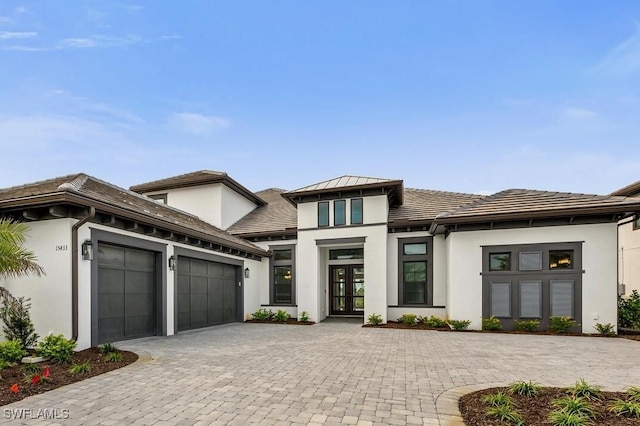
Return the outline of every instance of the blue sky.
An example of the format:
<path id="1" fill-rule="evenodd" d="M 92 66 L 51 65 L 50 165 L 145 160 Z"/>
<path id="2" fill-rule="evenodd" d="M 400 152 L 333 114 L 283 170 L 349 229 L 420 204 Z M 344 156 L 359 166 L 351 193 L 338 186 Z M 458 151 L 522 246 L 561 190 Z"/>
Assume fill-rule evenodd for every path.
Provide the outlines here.
<path id="1" fill-rule="evenodd" d="M 344 174 L 404 179 L 406 187 L 488 193 L 515 187 L 605 194 L 640 179 L 640 1 L 373 1 L 369 0 L 287 1 L 54 1 L 1 1 L 0 6 L 0 188 L 81 171 L 123 186 L 202 169 L 223 170 L 252 190 L 276 187 L 291 189 Z"/>

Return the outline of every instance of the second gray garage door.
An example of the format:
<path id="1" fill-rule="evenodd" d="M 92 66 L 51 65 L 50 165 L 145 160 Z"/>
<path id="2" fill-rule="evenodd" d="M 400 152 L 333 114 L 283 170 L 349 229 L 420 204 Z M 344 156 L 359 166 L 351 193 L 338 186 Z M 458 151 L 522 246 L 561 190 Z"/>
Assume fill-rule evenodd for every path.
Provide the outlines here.
<path id="1" fill-rule="evenodd" d="M 238 321 L 238 293 L 240 288 L 238 284 L 238 267 L 231 265 L 210 261 L 202 260 L 179 256 L 177 271 L 177 330 L 181 331 L 222 324 Z"/>

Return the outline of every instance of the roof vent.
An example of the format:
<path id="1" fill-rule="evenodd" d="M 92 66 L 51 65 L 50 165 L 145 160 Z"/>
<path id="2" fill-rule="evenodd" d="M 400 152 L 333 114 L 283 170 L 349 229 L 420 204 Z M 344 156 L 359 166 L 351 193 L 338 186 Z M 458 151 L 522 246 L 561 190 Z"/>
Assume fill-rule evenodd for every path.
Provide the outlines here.
<path id="1" fill-rule="evenodd" d="M 69 182 L 66 182 L 58 186 L 57 190 L 60 191 L 76 191 L 78 190 L 73 184 Z"/>

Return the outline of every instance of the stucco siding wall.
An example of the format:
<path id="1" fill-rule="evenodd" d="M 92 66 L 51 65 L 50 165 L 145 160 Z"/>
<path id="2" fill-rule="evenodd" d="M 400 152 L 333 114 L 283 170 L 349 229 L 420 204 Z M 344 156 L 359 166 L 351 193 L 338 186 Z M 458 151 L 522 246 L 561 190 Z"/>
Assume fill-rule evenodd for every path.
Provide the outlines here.
<path id="1" fill-rule="evenodd" d="M 387 223 L 388 209 L 388 202 L 386 194 L 379 196 L 374 196 L 362 197 L 363 201 L 363 225 L 374 224 Z M 318 224 L 318 202 L 299 203 L 297 207 L 298 213 L 298 229 L 302 229 L 317 228 Z M 345 198 L 346 202 L 346 222 L 350 225 L 351 209 L 351 205 L 350 198 Z M 329 202 L 329 222 L 332 226 L 334 222 L 334 217 L 333 200 Z"/>
<path id="2" fill-rule="evenodd" d="M 231 189 L 224 185 L 221 186 L 221 228 L 226 229 L 256 208 L 256 204 L 255 204 Z"/>
<path id="3" fill-rule="evenodd" d="M 71 294 L 71 228 L 74 221 L 70 219 L 57 219 L 53 220 L 27 223 L 30 229 L 25 246 L 37 256 L 37 263 L 45 269 L 46 275 L 41 277 L 31 276 L 15 279 L 0 280 L 0 284 L 9 290 L 15 297 L 25 297 L 31 299 L 31 317 L 37 332 L 41 338 L 51 333 L 57 334 L 62 333 L 68 338 L 72 337 Z"/>
<path id="4" fill-rule="evenodd" d="M 158 191 L 146 193 L 144 195 L 162 194 L 167 193 L 167 204 L 171 206 L 190 213 L 197 216 L 201 219 L 210 223 L 218 227 L 222 227 L 222 211 L 221 207 L 222 197 L 222 184 L 215 184 L 203 185 L 185 188 L 178 188 L 165 191 Z"/>
<path id="5" fill-rule="evenodd" d="M 634 230 L 632 221 L 619 227 L 619 253 L 618 257 L 619 265 L 619 282 L 626 284 L 626 296 L 631 294 L 634 289 L 640 292 L 640 229 Z"/>
<path id="6" fill-rule="evenodd" d="M 617 262 L 616 258 L 617 234 L 617 224 L 598 224 L 594 225 L 582 225 L 485 231 L 457 232 L 450 234 L 447 240 L 450 248 L 448 284 L 449 288 L 449 316 L 454 319 L 467 319 L 472 321 L 471 329 L 481 329 L 482 307 L 482 246 L 536 243 L 573 242 L 583 241 L 582 252 L 584 273 L 582 279 L 582 318 L 578 318 L 585 333 L 595 332 L 593 325 L 597 323 L 608 323 L 617 324 Z"/>

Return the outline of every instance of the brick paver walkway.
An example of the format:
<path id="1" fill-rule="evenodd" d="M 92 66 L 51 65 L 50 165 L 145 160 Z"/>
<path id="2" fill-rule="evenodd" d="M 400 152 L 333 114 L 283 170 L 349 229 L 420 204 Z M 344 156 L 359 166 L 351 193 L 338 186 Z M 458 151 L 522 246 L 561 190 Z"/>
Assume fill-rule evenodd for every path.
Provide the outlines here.
<path id="1" fill-rule="evenodd" d="M 70 418 L 65 420 L 29 419 L 22 424 L 103 424 L 107 425 L 136 424 L 158 425 L 167 424 L 337 424 L 439 424 L 435 400 L 446 390 L 461 386 L 529 379 L 548 385 L 569 385 L 579 378 L 611 388 L 622 388 L 627 385 L 640 385 L 640 370 L 637 366 L 640 343 L 622 339 L 440 332 L 363 328 L 352 322 L 326 322 L 312 326 L 236 324 L 197 331 L 166 338 L 154 338 L 119 344 L 123 348 L 151 354 L 154 360 L 122 369 L 3 407 L 4 422 L 10 408 L 30 408 L 32 417 L 40 409 L 68 410 Z"/>

